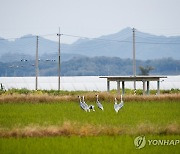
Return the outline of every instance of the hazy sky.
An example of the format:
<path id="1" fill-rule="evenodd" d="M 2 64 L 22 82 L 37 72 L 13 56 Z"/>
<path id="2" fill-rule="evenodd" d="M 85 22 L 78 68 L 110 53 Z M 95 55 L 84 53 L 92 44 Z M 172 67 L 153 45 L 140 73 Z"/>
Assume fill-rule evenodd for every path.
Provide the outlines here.
<path id="1" fill-rule="evenodd" d="M 127 27 L 134 27 L 139 30 L 145 32 L 160 35 L 164 35 L 168 36 L 173 35 L 180 35 L 180 0 L 0 0 L 0 37 L 9 38 L 20 37 L 27 34 L 40 35 L 49 34 L 58 32 L 58 27 L 61 27 L 61 33 L 91 37 L 98 37 L 104 35 L 115 33 Z M 62 42 L 69 43 L 73 40 L 69 37 L 62 38 Z"/>

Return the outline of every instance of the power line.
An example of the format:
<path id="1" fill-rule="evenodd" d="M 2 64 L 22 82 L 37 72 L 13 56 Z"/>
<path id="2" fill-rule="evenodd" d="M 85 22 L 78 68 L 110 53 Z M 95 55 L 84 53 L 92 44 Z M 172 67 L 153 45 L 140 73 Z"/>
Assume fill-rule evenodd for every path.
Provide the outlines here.
<path id="1" fill-rule="evenodd" d="M 86 39 L 93 40 L 93 39 L 97 40 L 108 41 L 112 41 L 121 43 L 125 42 L 123 43 L 132 43 L 132 41 L 124 41 L 130 38 L 132 37 L 129 37 L 123 40 L 117 40 L 111 39 L 107 39 L 93 38 L 81 36 L 67 34 L 63 34 L 61 35 L 72 37 L 82 38 L 83 40 L 83 38 Z M 136 41 L 136 43 L 142 44 L 140 43 L 145 44 L 180 44 L 180 42 L 152 42 L 140 41 Z"/>
<path id="2" fill-rule="evenodd" d="M 135 43 L 146 44 L 166 44 L 164 45 L 169 44 L 180 45 L 180 42 L 148 42 L 138 41 Z"/>
<path id="3" fill-rule="evenodd" d="M 128 38 L 121 40 L 108 39 L 94 38 L 87 37 L 75 35 L 66 34 L 62 34 L 62 35 L 72 37 L 80 38 L 85 39 L 93 40 L 96 39 L 94 40 L 108 41 L 121 42 L 131 43 L 131 41 L 124 41 L 127 40 L 129 38 L 131 37 L 128 37 Z"/>

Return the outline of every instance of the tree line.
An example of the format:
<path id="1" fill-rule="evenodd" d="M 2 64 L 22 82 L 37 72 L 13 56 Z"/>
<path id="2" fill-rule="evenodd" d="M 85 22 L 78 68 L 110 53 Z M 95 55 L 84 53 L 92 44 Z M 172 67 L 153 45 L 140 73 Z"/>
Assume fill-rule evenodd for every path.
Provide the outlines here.
<path id="1" fill-rule="evenodd" d="M 91 57 L 93 58 L 87 57 L 75 57 L 67 61 L 63 61 L 61 64 L 61 75 L 64 76 L 99 76 L 112 75 L 110 76 L 117 75 L 131 75 L 133 74 L 132 59 L 123 59 L 116 57 Z M 171 58 L 161 58 L 163 59 L 149 60 L 138 60 L 136 61 L 136 65 L 137 75 L 180 75 L 180 60 L 175 60 Z M 1 77 L 6 76 L 35 76 L 35 61 L 31 60 L 29 61 L 22 61 L 8 62 L 4 63 L 0 62 L 0 75 Z M 39 75 L 42 76 L 57 76 L 58 69 L 58 65 L 57 61 L 39 61 Z"/>

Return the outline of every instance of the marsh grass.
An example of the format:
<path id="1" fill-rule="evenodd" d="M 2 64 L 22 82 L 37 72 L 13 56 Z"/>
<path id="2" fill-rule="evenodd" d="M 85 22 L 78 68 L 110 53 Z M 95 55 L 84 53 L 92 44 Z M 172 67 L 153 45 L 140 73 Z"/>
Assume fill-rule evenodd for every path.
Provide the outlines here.
<path id="1" fill-rule="evenodd" d="M 7 95 L 12 94 L 46 94 L 55 96 L 60 95 L 79 95 L 87 93 L 95 93 L 99 91 L 83 91 L 79 90 L 75 91 L 70 91 L 60 90 L 62 91 L 54 90 L 29 90 L 25 88 L 19 89 L 11 88 L 13 89 L 8 89 L 7 91 L 3 90 L 0 90 L 0 95 L 3 94 Z M 167 90 L 161 90 L 159 91 L 163 94 L 176 94 L 180 93 L 180 89 L 172 89 L 174 88 Z M 134 90 L 132 89 L 125 89 L 126 94 L 127 94 L 133 95 L 134 94 Z M 137 95 L 142 95 L 143 93 L 142 89 L 137 89 L 136 92 Z M 117 92 L 117 90 L 113 89 L 109 92 L 112 94 L 116 94 Z M 158 91 L 154 90 L 150 90 L 150 93 L 154 95 Z"/>
<path id="2" fill-rule="evenodd" d="M 23 128 L 3 129 L 1 127 L 0 132 L 0 137 L 35 137 L 56 136 L 103 136 L 101 135 L 109 136 L 130 135 L 142 135 L 140 134 L 147 135 L 179 135 L 180 133 L 180 126 L 176 124 L 170 124 L 162 127 L 162 126 L 150 124 L 145 124 L 143 123 L 136 126 L 134 128 L 125 126 L 99 126 L 91 124 L 80 124 L 72 122 L 66 121 L 60 126 L 47 126 L 45 127 L 34 125 L 27 126 Z"/>
<path id="3" fill-rule="evenodd" d="M 112 103 L 114 102 L 114 98 L 117 97 L 120 101 L 120 97 L 119 95 L 105 92 L 89 92 L 85 93 L 79 93 L 71 95 L 57 95 L 57 96 L 46 94 L 15 94 L 17 93 L 12 94 L 0 95 L 0 103 L 48 103 L 67 102 L 78 101 L 78 95 L 80 94 L 81 96 L 84 95 L 86 100 L 93 102 L 97 100 L 96 99 L 95 95 L 98 94 L 99 94 L 99 98 L 101 101 L 112 102 Z M 141 102 L 160 101 L 176 101 L 180 102 L 180 94 L 164 94 L 162 95 L 151 95 L 147 96 L 137 95 L 124 95 L 123 97 L 124 101 L 129 102 Z"/>

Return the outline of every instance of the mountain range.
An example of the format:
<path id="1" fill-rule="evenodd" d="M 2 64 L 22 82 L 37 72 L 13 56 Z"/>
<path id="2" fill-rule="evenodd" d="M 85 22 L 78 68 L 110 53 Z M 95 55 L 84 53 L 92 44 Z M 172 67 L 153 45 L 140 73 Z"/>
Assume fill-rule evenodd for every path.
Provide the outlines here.
<path id="1" fill-rule="evenodd" d="M 118 32 L 113 34 L 107 35 L 92 39 L 88 38 L 81 37 L 75 42 L 71 44 L 61 44 L 62 61 L 68 60 L 74 57 L 80 57 L 85 56 L 92 57 L 99 56 L 114 57 L 118 57 L 123 59 L 128 58 L 132 59 L 132 28 L 126 28 Z M 163 36 L 159 36 L 141 32 L 136 30 L 135 34 L 136 58 L 140 60 L 157 59 L 166 58 L 170 57 L 177 60 L 180 60 L 180 36 L 173 36 L 169 37 Z M 29 60 L 35 59 L 36 45 L 36 36 L 31 35 L 27 35 L 20 38 L 11 41 L 1 38 L 0 41 L 0 61 L 3 62 L 13 61 L 17 61 L 24 58 Z M 39 37 L 38 50 L 39 48 L 39 57 L 43 59 L 58 59 L 58 42 L 46 39 L 42 37 Z M 61 38 L 62 40 L 63 36 L 67 34 L 63 34 Z"/>

